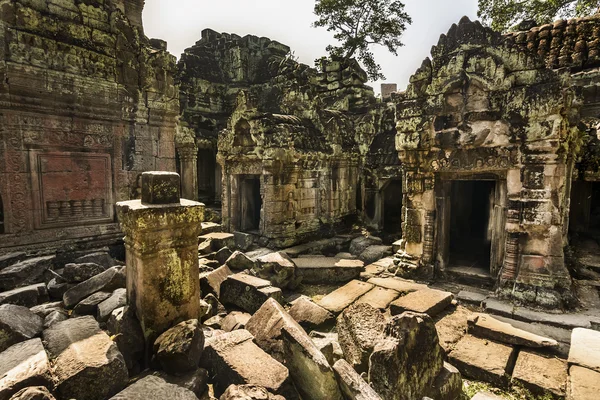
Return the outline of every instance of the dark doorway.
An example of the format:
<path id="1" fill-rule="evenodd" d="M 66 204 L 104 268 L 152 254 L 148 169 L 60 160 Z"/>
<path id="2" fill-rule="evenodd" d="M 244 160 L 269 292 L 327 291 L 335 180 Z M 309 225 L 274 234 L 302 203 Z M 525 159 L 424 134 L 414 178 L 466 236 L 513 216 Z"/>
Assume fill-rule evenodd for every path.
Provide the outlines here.
<path id="1" fill-rule="evenodd" d="M 391 180 L 383 190 L 383 228 L 386 233 L 401 233 L 402 191 L 402 184 L 401 180 Z"/>
<path id="2" fill-rule="evenodd" d="M 491 222 L 494 202 L 496 181 L 452 181 L 450 205 L 449 262 L 452 267 L 474 268 L 490 272 L 490 266 L 492 229 Z"/>
<path id="3" fill-rule="evenodd" d="M 587 235 L 598 236 L 600 233 L 600 182 L 577 181 L 573 181 L 571 191 L 570 213 L 569 220 L 569 228 L 572 233 L 589 234 Z"/>
<path id="4" fill-rule="evenodd" d="M 260 193 L 260 177 L 244 177 L 241 181 L 240 194 L 241 216 L 241 230 L 247 232 L 258 231 L 260 226 L 260 213 L 262 206 L 262 199 Z"/>
<path id="5" fill-rule="evenodd" d="M 198 149 L 197 166 L 198 192 L 198 200 L 211 205 L 215 200 L 215 192 L 216 160 L 215 152 L 210 149 Z"/>

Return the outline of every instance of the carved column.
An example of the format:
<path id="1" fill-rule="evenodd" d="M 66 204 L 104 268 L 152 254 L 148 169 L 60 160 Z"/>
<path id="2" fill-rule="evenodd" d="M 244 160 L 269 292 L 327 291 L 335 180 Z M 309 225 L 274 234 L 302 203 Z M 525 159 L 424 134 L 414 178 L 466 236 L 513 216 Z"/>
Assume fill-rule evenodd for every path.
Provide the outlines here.
<path id="1" fill-rule="evenodd" d="M 181 321 L 199 318 L 199 308 L 200 290 L 199 286 L 197 241 L 204 215 L 204 204 L 180 198 L 180 179 L 178 174 L 171 172 L 144 172 L 142 176 L 142 199 L 121 202 L 117 202 L 118 217 L 125 235 L 126 257 L 127 296 L 129 305 L 134 309 L 142 326 L 147 346 L 151 346 L 157 336 L 173 325 Z"/>
<path id="2" fill-rule="evenodd" d="M 197 165 L 197 160 L 198 150 L 196 146 L 177 147 L 177 151 L 179 155 L 181 175 L 182 191 L 182 197 L 191 200 L 198 200 L 198 188 Z"/>

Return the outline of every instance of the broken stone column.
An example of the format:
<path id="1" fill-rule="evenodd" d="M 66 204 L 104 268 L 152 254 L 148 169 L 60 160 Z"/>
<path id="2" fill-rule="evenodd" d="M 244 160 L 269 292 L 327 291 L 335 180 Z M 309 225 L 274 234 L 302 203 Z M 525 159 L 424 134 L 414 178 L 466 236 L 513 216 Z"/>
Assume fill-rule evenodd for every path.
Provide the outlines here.
<path id="1" fill-rule="evenodd" d="M 180 147 L 177 148 L 177 152 L 179 156 L 182 185 L 182 193 L 184 198 L 194 200 L 198 200 L 198 187 L 197 164 L 198 149 L 195 145 L 194 146 Z"/>
<path id="2" fill-rule="evenodd" d="M 167 172 L 144 172 L 142 176 L 142 199 L 117 203 L 118 217 L 125 235 L 127 296 L 129 305 L 134 309 L 143 329 L 147 349 L 151 346 L 155 338 L 170 327 L 181 321 L 198 318 L 200 298 L 197 245 L 204 213 L 204 204 L 180 198 L 180 178 L 177 173 Z"/>

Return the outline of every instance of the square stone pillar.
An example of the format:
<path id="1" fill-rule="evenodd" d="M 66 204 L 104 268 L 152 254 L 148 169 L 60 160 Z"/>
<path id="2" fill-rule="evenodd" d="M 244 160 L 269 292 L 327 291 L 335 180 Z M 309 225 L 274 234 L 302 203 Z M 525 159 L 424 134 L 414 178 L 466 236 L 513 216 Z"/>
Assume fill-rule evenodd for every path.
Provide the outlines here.
<path id="1" fill-rule="evenodd" d="M 204 204 L 180 198 L 180 179 L 178 173 L 166 172 L 144 172 L 142 176 L 142 199 L 121 202 L 117 203 L 118 218 L 125 234 L 126 258 L 127 297 L 129 306 L 134 308 L 143 330 L 147 347 L 152 345 L 155 338 L 171 326 L 181 321 L 198 317 L 200 296 L 198 256 L 198 239 L 204 214 Z"/>

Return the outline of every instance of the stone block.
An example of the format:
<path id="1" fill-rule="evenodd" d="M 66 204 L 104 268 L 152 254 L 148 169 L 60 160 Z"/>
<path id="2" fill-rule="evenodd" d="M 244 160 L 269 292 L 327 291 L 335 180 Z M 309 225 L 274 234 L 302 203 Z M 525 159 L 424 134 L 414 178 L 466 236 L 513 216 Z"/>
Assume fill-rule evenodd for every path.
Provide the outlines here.
<path id="1" fill-rule="evenodd" d="M 62 276 L 67 282 L 72 283 L 79 283 L 84 281 L 106 270 L 106 268 L 98 264 L 94 263 L 82 263 L 78 264 L 74 263 L 67 263 L 64 268 Z"/>
<path id="2" fill-rule="evenodd" d="M 253 235 L 246 233 L 237 231 L 233 233 L 234 235 L 234 239 L 236 248 L 243 250 L 241 251 L 245 251 L 247 250 L 252 246 L 254 239 Z"/>
<path id="3" fill-rule="evenodd" d="M 237 250 L 226 260 L 225 264 L 230 268 L 234 270 L 240 271 L 247 270 L 253 270 L 256 266 L 256 261 L 252 260 L 245 254 Z"/>
<path id="4" fill-rule="evenodd" d="M 220 324 L 220 328 L 226 332 L 229 332 L 238 329 L 244 329 L 251 316 L 250 314 L 243 312 L 233 311 L 226 316 L 226 317 L 222 319 Z"/>
<path id="5" fill-rule="evenodd" d="M 193 318 L 192 320 L 184 321 L 174 326 L 163 333 L 157 338 L 153 345 L 154 353 L 163 370 L 170 374 L 180 375 L 195 370 L 199 363 L 203 350 L 205 340 L 203 332 L 199 327 L 199 321 Z"/>
<path id="6" fill-rule="evenodd" d="M 235 247 L 235 239 L 234 234 L 229 233 L 225 232 L 212 232 L 199 237 L 200 240 L 211 240 L 211 245 L 212 251 L 217 251 L 224 247 L 232 249 L 236 248 Z"/>
<path id="7" fill-rule="evenodd" d="M 195 393 L 179 385 L 167 382 L 164 377 L 153 375 L 148 375 L 134 383 L 112 397 L 111 400 L 159 400 L 166 399 L 189 400 L 198 400 Z"/>
<path id="8" fill-rule="evenodd" d="M 125 288 L 119 288 L 114 291 L 107 299 L 103 301 L 98 304 L 97 309 L 96 319 L 100 322 L 106 322 L 109 318 L 114 310 L 121 307 L 125 306 L 127 302 L 127 296 Z"/>
<path id="9" fill-rule="evenodd" d="M 289 310 L 289 314 L 305 329 L 309 330 L 332 323 L 336 318 L 328 311 L 310 300 L 309 298 L 301 297 L 293 303 L 292 307 Z"/>
<path id="10" fill-rule="evenodd" d="M 392 255 L 392 247 L 383 245 L 374 245 L 366 248 L 359 256 L 359 260 L 363 261 L 366 264 L 370 264 L 375 262 L 381 259 Z"/>
<path id="11" fill-rule="evenodd" d="M 519 353 L 512 375 L 512 380 L 518 382 L 533 393 L 539 395 L 543 395 L 549 393 L 560 398 L 565 397 L 567 381 L 567 363 L 563 360 L 553 357 L 546 357 L 522 350 Z"/>
<path id="12" fill-rule="evenodd" d="M 475 314 L 468 319 L 468 330 L 470 334 L 483 338 L 491 339 L 500 342 L 508 344 L 535 348 L 544 347 L 557 347 L 558 343 L 556 340 L 538 335 L 515 327 L 509 323 L 501 321 L 487 314 Z"/>
<path id="13" fill-rule="evenodd" d="M 400 293 L 394 290 L 376 286 L 357 300 L 355 304 L 358 303 L 365 303 L 370 305 L 375 308 L 384 310 L 396 299 L 400 296 Z"/>
<path id="14" fill-rule="evenodd" d="M 218 265 L 224 265 L 231 256 L 233 254 L 231 250 L 227 247 L 223 247 L 214 253 L 214 260 L 218 262 Z"/>
<path id="15" fill-rule="evenodd" d="M 286 400 L 281 396 L 272 394 L 265 388 L 260 386 L 254 385 L 230 385 L 227 389 L 219 399 L 220 400 Z"/>
<path id="16" fill-rule="evenodd" d="M 26 286 L 4 292 L 0 292 L 0 304 L 13 304 L 28 307 L 32 307 L 45 302 L 49 300 L 48 292 L 45 284 L 43 283 Z"/>
<path id="17" fill-rule="evenodd" d="M 43 319 L 25 307 L 11 304 L 0 305 L 0 353 L 14 344 L 33 338 L 41 334 L 43 326 Z"/>
<path id="18" fill-rule="evenodd" d="M 588 400 L 597 399 L 600 392 L 600 372 L 596 371 L 576 365 L 571 365 L 569 369 L 569 376 L 567 400 Z"/>
<path id="19" fill-rule="evenodd" d="M 236 330 L 206 340 L 203 358 L 201 360 L 201 365 L 209 371 L 209 375 L 215 377 L 214 386 L 216 395 L 220 395 L 232 384 L 251 384 L 261 386 L 273 393 L 282 395 L 287 399 L 298 399 L 297 395 L 290 378 L 288 369 L 265 352 L 253 342 L 253 336 L 247 330 Z"/>
<path id="20" fill-rule="evenodd" d="M 427 289 L 427 285 L 417 283 L 413 281 L 393 277 L 389 278 L 383 278 L 373 277 L 375 278 L 370 278 L 367 282 L 381 287 L 394 290 L 403 294 L 414 292 L 420 290 Z"/>
<path id="21" fill-rule="evenodd" d="M 475 306 L 480 307 L 483 302 L 487 297 L 486 295 L 479 293 L 463 290 L 461 290 L 457 295 L 457 299 L 462 303 L 470 304 Z"/>
<path id="22" fill-rule="evenodd" d="M 120 391 L 128 382 L 128 373 L 125 361 L 117 346 L 99 326 L 93 317 L 89 316 L 73 318 L 55 324 L 43 332 L 43 337 L 46 347 L 54 368 L 53 372 L 56 384 L 56 389 L 62 398 L 75 398 L 79 400 L 101 400 L 111 396 Z"/>
<path id="23" fill-rule="evenodd" d="M 340 387 L 345 399 L 354 400 L 380 400 L 382 399 L 364 380 L 344 359 L 339 359 L 333 366 L 334 371 Z"/>
<path id="24" fill-rule="evenodd" d="M 119 264 L 112 258 L 108 252 L 104 251 L 97 251 L 92 253 L 86 254 L 75 259 L 72 263 L 79 264 L 84 264 L 91 263 L 96 264 L 102 266 L 105 270 L 111 267 L 115 266 Z"/>
<path id="25" fill-rule="evenodd" d="M 436 378 L 432 386 L 428 392 L 428 396 L 437 400 L 455 400 L 460 398 L 462 393 L 462 380 L 461 375 L 457 368 L 446 362 L 443 362 L 443 368 Z"/>
<path id="26" fill-rule="evenodd" d="M 281 288 L 289 287 L 291 288 L 296 286 L 299 281 L 296 275 L 296 265 L 287 254 L 280 252 L 274 252 L 258 257 L 256 260 L 253 271 L 257 276 L 270 281 L 272 285 Z"/>
<path id="27" fill-rule="evenodd" d="M 42 257 L 30 258 L 12 265 L 0 270 L 0 291 L 4 290 L 5 291 L 36 283 L 43 282 L 43 276 L 45 271 L 52 266 L 56 256 L 44 256 Z"/>
<path id="28" fill-rule="evenodd" d="M 571 345 L 568 358 L 568 363 L 577 365 L 600 372 L 600 332 L 593 330 L 581 328 L 576 328 L 572 330 L 571 341 Z"/>
<path id="29" fill-rule="evenodd" d="M 340 259 L 332 257 L 313 256 L 309 257 L 300 257 L 294 260 L 297 267 L 296 273 L 303 283 L 332 283 L 347 282 L 359 278 L 360 274 L 364 269 L 364 263 L 359 260 L 352 260 Z"/>
<path id="30" fill-rule="evenodd" d="M 222 283 L 226 280 L 228 276 L 232 275 L 233 273 L 227 265 L 224 265 L 214 270 L 209 272 L 205 272 L 200 274 L 200 287 L 202 295 L 213 294 L 218 298 L 220 295 L 220 288 Z"/>
<path id="31" fill-rule="evenodd" d="M 470 335 L 466 335 L 457 344 L 454 349 L 448 356 L 449 362 L 456 366 L 463 375 L 470 378 L 487 382 L 500 387 L 506 387 L 508 384 L 508 375 L 514 364 L 516 352 L 512 347 L 491 341 L 478 338 Z"/>
<path id="32" fill-rule="evenodd" d="M 363 282 L 356 280 L 354 280 L 328 294 L 319 301 L 319 305 L 331 312 L 336 314 L 340 312 L 374 287 L 372 284 Z"/>
<path id="33" fill-rule="evenodd" d="M 231 304 L 241 308 L 249 313 L 253 313 L 260 308 L 263 303 L 270 298 L 274 298 L 278 302 L 282 302 L 282 294 L 281 289 L 271 286 L 269 281 L 246 274 L 242 273 L 231 275 L 221 284 L 220 301 L 225 304 Z"/>
<path id="34" fill-rule="evenodd" d="M 73 315 L 97 315 L 98 305 L 107 299 L 111 296 L 110 292 L 99 291 L 89 296 L 77 304 L 73 309 Z"/>
<path id="35" fill-rule="evenodd" d="M 14 394 L 20 390 L 29 386 L 44 386 L 50 388 L 53 386 L 50 362 L 48 358 L 42 342 L 39 338 L 35 338 L 14 345 L 0 353 L 0 400 L 8 400 Z"/>
<path id="36" fill-rule="evenodd" d="M 56 400 L 55 398 L 46 387 L 42 386 L 34 386 L 28 387 L 23 389 L 19 391 L 10 398 L 10 400 Z"/>
<path id="37" fill-rule="evenodd" d="M 453 297 L 452 293 L 431 289 L 422 289 L 408 294 L 399 298 L 390 304 L 390 310 L 393 316 L 406 311 L 411 311 L 419 313 L 425 313 L 433 317 L 440 313 L 451 304 Z"/>
<path id="38" fill-rule="evenodd" d="M 141 192 L 142 203 L 151 204 L 166 204 L 179 203 L 181 195 L 180 190 L 180 175 L 174 172 L 158 171 L 142 172 L 141 185 L 142 185 Z"/>
<path id="39" fill-rule="evenodd" d="M 323 354 L 331 367 L 338 360 L 342 359 L 344 355 L 340 345 L 338 341 L 338 334 L 331 332 L 319 332 L 312 330 L 309 335 L 316 346 Z"/>
<path id="40" fill-rule="evenodd" d="M 110 292 L 116 289 L 125 287 L 126 283 L 125 272 L 125 267 L 113 267 L 67 290 L 63 296 L 63 301 L 66 308 L 72 308 L 84 299 L 93 294 L 101 291 Z"/>
<path id="41" fill-rule="evenodd" d="M 128 306 L 124 306 L 116 309 L 111 314 L 107 323 L 107 332 L 115 339 L 113 339 L 123 356 L 128 370 L 132 370 L 138 366 L 144 355 L 145 346 L 143 333 L 139 322 L 135 316 L 133 309 Z"/>

